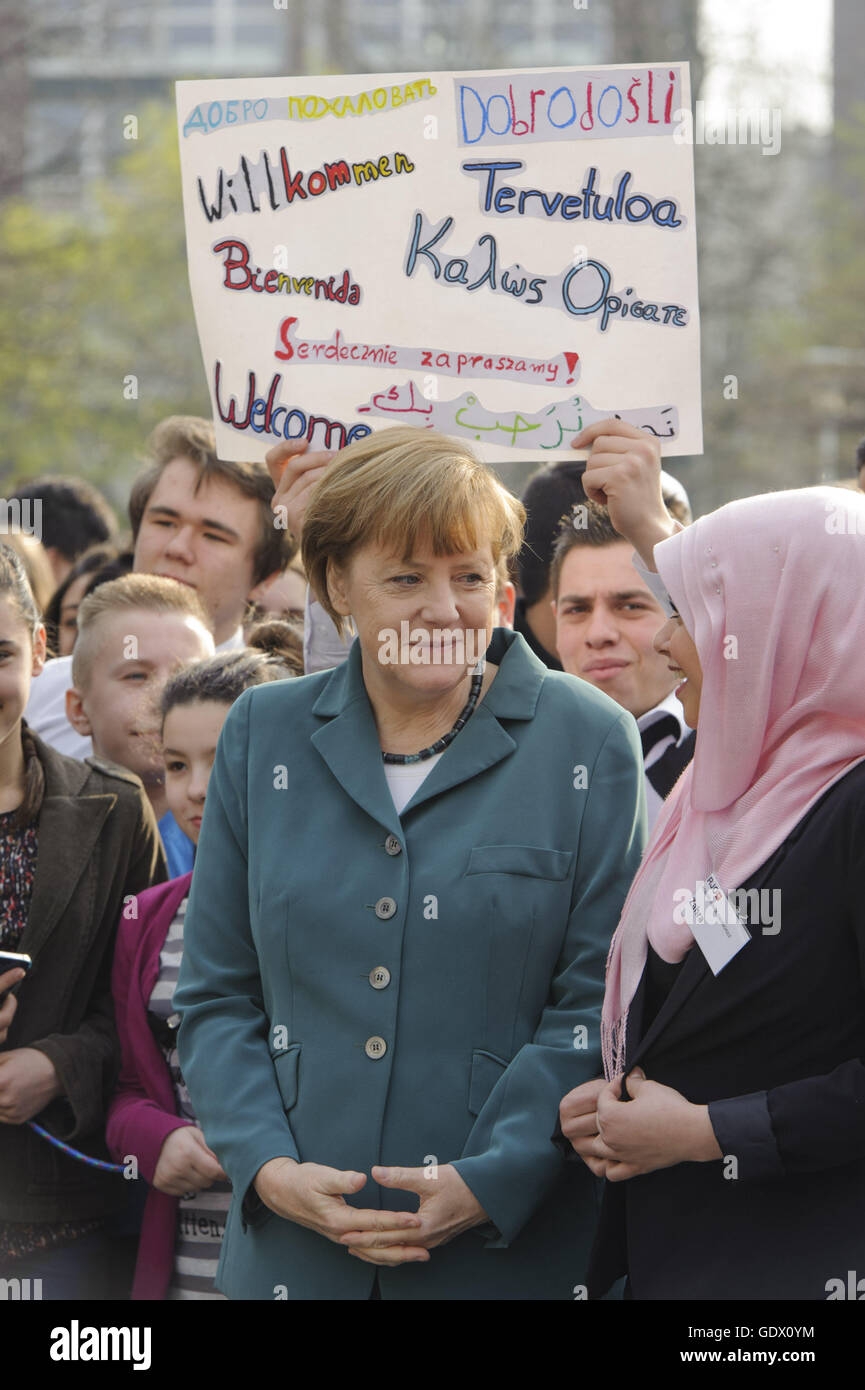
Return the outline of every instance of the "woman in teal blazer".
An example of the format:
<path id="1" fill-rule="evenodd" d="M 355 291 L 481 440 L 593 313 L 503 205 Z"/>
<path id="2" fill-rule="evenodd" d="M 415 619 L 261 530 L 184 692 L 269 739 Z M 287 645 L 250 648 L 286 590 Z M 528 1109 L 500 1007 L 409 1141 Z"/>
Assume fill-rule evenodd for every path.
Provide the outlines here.
<path id="1" fill-rule="evenodd" d="M 493 627 L 497 568 L 520 547 L 523 507 L 458 443 L 426 431 L 398 428 L 377 433 L 338 454 L 314 489 L 303 527 L 304 564 L 317 597 L 338 624 L 350 614 L 358 637 L 338 669 L 245 692 L 225 720 L 211 778 L 188 907 L 179 987 L 180 1065 L 208 1142 L 231 1178 L 234 1193 L 216 1283 L 231 1299 L 569 1299 L 580 1297 L 597 1208 L 593 1177 L 570 1166 L 550 1140 L 561 1095 L 599 1073 L 599 1024 L 606 951 L 646 837 L 641 749 L 633 718 L 607 697 L 573 677 L 548 671 L 516 633 Z"/>

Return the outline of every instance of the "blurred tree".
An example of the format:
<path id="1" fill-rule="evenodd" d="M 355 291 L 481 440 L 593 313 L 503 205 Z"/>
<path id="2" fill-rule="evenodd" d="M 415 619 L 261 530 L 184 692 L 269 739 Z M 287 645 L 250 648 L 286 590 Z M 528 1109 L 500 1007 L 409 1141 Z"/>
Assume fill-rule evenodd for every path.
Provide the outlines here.
<path id="1" fill-rule="evenodd" d="M 691 493 L 695 510 L 702 513 L 735 497 L 817 481 L 814 468 L 817 430 L 806 352 L 814 340 L 807 309 L 807 292 L 815 271 L 820 218 L 813 186 L 826 140 L 806 130 L 786 130 L 780 155 L 766 157 L 756 145 L 698 145 L 695 151 L 701 315 L 704 457 L 690 462 L 671 462 Z"/>
<path id="2" fill-rule="evenodd" d="M 606 0 L 612 30 L 609 61 L 651 63 L 689 61 L 692 102 L 700 96 L 705 64 L 700 42 L 699 24 L 700 6 L 691 0 L 656 0 L 651 6 L 631 0 Z"/>
<path id="3" fill-rule="evenodd" d="M 805 306 L 811 337 L 810 364 L 818 396 L 817 408 L 822 411 L 821 428 L 825 449 L 820 476 L 829 470 L 846 478 L 855 473 L 854 453 L 856 445 L 865 434 L 865 315 L 862 292 L 865 279 L 865 102 L 848 104 L 845 119 L 836 123 L 829 181 L 818 204 L 822 230 L 818 245 L 817 272 L 810 281 Z"/>
<path id="4" fill-rule="evenodd" d="M 856 353 L 865 351 L 861 288 L 865 277 L 865 113 L 864 107 L 839 135 L 844 185 L 829 174 L 830 138 L 785 126 L 781 154 L 766 157 L 756 145 L 698 145 L 695 149 L 700 265 L 705 456 L 669 462 L 689 489 L 698 513 L 741 494 L 817 481 L 825 470 L 827 431 L 838 430 L 841 460 L 865 429 L 865 391 Z M 50 212 L 13 199 L 0 208 L 0 293 L 5 311 L 0 329 L 0 385 L 6 405 L 0 477 L 7 496 L 12 481 L 50 468 L 89 476 L 121 509 L 147 433 L 164 414 L 210 412 L 187 279 L 174 109 L 155 105 L 141 112 L 140 136 L 108 182 L 87 188 L 86 215 Z M 631 0 L 610 0 L 609 16 L 616 36 L 605 51 L 588 53 L 581 61 L 661 61 L 690 58 L 693 96 L 699 95 L 703 62 L 696 32 L 697 6 L 680 1 L 648 7 Z M 520 65 L 492 0 L 477 0 L 466 15 L 441 20 L 442 50 L 435 55 L 444 67 Z M 328 0 L 334 26 L 347 33 L 346 0 Z M 292 0 L 298 45 L 303 39 L 303 0 Z M 136 377 L 138 398 L 124 398 L 125 378 Z M 771 72 L 758 74 L 770 106 Z M 4 50 L 13 55 L 19 37 L 10 29 Z M 343 66 L 357 72 L 357 61 L 343 53 Z"/>
<path id="5" fill-rule="evenodd" d="M 29 82 L 27 67 L 25 59 L 28 51 L 28 23 L 26 15 L 14 0 L 0 0 L 0 197 L 18 194 L 23 186 L 26 157 L 26 145 L 23 122 L 18 117 L 18 113 L 26 107 Z"/>
<path id="6" fill-rule="evenodd" d="M 854 444 L 865 434 L 865 316 L 862 311 L 862 287 L 865 282 L 865 242 L 862 231 L 865 202 L 865 104 L 829 136 L 801 128 L 784 129 L 781 153 L 765 158 L 756 147 L 737 145 L 697 146 L 696 157 L 705 458 L 671 462 L 689 488 L 698 513 L 738 496 L 852 476 Z"/>
<path id="7" fill-rule="evenodd" d="M 851 107 L 848 118 L 836 126 L 833 176 L 819 206 L 823 231 L 821 269 L 808 300 L 808 313 L 819 341 L 855 349 L 865 348 L 865 311 L 862 297 L 865 277 L 865 101 Z"/>
<path id="8" fill-rule="evenodd" d="M 3 486 L 46 469 L 77 473 L 100 485 L 121 511 L 147 432 L 167 413 L 210 413 L 188 286 L 174 111 L 153 105 L 141 111 L 138 141 L 107 182 L 89 186 L 83 215 L 47 211 L 21 201 L 9 201 L 0 211 L 0 294 L 5 310 L 0 328 L 0 392 L 8 403 L 0 462 Z"/>

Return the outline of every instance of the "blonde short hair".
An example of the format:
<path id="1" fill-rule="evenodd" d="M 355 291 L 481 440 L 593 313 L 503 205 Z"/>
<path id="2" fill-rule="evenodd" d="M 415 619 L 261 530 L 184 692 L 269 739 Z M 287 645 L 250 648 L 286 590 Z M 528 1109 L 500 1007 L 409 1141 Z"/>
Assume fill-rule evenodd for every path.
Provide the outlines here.
<path id="1" fill-rule="evenodd" d="M 129 574 L 100 585 L 83 599 L 77 614 L 78 632 L 72 656 L 72 683 L 77 690 L 87 690 L 92 676 L 93 663 L 98 649 L 98 628 L 105 615 L 132 610 L 189 616 L 198 619 L 206 631 L 213 633 L 212 620 L 195 590 L 171 578 L 146 574 Z"/>
<path id="2" fill-rule="evenodd" d="M 357 547 L 371 542 L 391 546 L 407 560 L 421 542 L 429 545 L 437 556 L 474 550 L 488 542 L 497 571 L 501 559 L 510 560 L 521 548 L 526 514 L 521 502 L 508 491 L 489 467 L 476 459 L 464 443 L 436 432 L 398 425 L 372 433 L 337 453 L 312 492 L 303 521 L 302 561 L 314 594 L 342 634 L 346 620 L 332 606 L 327 586 L 327 562 L 344 565 Z"/>

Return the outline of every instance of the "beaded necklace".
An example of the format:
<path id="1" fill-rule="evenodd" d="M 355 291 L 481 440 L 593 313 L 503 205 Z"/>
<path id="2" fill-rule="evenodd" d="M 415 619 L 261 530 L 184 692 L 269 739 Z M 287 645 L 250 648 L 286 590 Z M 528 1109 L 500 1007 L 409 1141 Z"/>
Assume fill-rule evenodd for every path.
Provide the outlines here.
<path id="1" fill-rule="evenodd" d="M 429 746 L 413 754 L 398 754 L 382 752 L 383 763 L 402 765 L 413 764 L 430 758 L 443 751 L 451 744 L 470 717 L 478 701 L 483 680 L 485 660 L 481 657 L 472 676 L 469 698 L 451 730 Z"/>

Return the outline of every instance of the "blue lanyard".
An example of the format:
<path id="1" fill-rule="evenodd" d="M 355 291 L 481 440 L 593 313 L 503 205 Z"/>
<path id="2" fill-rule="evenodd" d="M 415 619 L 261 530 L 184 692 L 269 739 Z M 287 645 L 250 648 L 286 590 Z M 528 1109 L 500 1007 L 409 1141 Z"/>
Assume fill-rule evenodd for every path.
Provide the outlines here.
<path id="1" fill-rule="evenodd" d="M 113 1164 L 89 1156 L 60 1140 L 33 1121 L 29 1121 L 29 1126 L 38 1134 L 59 1150 L 71 1157 L 89 1166 L 102 1171 L 118 1173 L 125 1173 L 124 1165 Z"/>

